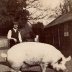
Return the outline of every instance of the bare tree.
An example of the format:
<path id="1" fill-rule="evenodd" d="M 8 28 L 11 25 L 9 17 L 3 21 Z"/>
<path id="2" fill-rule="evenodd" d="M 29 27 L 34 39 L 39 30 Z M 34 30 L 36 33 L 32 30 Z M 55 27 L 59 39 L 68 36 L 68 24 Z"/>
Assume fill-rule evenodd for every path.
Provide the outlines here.
<path id="1" fill-rule="evenodd" d="M 58 16 L 68 12 L 71 12 L 72 10 L 72 0 L 64 0 L 64 4 L 60 3 L 59 6 L 58 6 L 53 9 L 52 9 L 49 7 L 44 8 L 41 4 L 39 0 L 4 0 L 6 1 L 2 0 L 0 1 L 0 5 L 2 5 L 0 9 L 0 14 L 1 16 L 0 17 L 1 23 L 5 23 L 4 24 L 9 21 L 10 23 L 10 21 L 15 19 L 19 21 L 19 22 L 22 27 L 22 24 L 26 24 L 26 22 L 33 24 L 34 23 L 41 22 L 39 21 L 43 22 L 43 21 L 47 23 L 48 25 L 49 18 L 51 20 L 57 18 Z"/>
<path id="2" fill-rule="evenodd" d="M 60 3 L 61 14 L 66 14 L 64 13 L 72 12 L 72 0 L 64 0 L 64 3 L 63 7 Z"/>
<path id="3" fill-rule="evenodd" d="M 30 14 L 29 14 L 28 21 L 32 23 L 37 23 L 37 22 L 41 21 L 42 23 L 43 21 L 46 22 L 48 24 L 49 19 L 51 20 L 51 17 L 53 19 L 57 18 L 59 15 L 61 15 L 61 9 L 60 6 L 57 6 L 56 8 L 52 9 L 50 7 L 46 7 L 46 8 L 42 6 L 41 2 L 39 0 L 26 0 L 26 3 L 27 3 L 26 9 L 29 11 Z M 64 6 L 61 4 L 61 7 Z M 47 22 L 46 21 L 47 21 Z"/>

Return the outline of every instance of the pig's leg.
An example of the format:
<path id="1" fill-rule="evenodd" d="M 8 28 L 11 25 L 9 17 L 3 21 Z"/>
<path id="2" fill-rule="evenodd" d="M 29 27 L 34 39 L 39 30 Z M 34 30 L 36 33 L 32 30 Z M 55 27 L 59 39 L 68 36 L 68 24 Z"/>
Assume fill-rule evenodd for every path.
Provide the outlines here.
<path id="1" fill-rule="evenodd" d="M 48 65 L 47 63 L 44 63 L 40 64 L 41 68 L 41 72 L 46 72 L 46 69 Z"/>
<path id="2" fill-rule="evenodd" d="M 11 66 L 13 69 L 11 69 L 11 72 L 21 72 L 20 70 L 21 66 L 22 68 L 23 62 L 16 62 L 18 63 L 14 62 L 13 62 Z"/>
<path id="3" fill-rule="evenodd" d="M 25 71 L 23 70 L 29 68 L 29 66 L 24 63 L 23 64 L 20 69 L 21 71 Z"/>
<path id="4" fill-rule="evenodd" d="M 14 72 L 22 72 L 20 70 L 16 70 L 12 69 L 9 71 Z"/>
<path id="5" fill-rule="evenodd" d="M 54 70 L 54 72 L 64 72 L 62 70 L 56 71 L 58 70 Z"/>

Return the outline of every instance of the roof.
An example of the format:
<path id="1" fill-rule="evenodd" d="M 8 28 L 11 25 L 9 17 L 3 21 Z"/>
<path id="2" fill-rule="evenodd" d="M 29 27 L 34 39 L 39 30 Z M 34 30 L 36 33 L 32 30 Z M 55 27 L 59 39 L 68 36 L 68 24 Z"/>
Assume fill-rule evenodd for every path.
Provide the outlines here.
<path id="1" fill-rule="evenodd" d="M 52 26 L 60 24 L 65 22 L 70 21 L 72 20 L 72 13 L 69 13 L 62 15 L 57 18 L 46 26 L 45 28 L 52 27 Z"/>

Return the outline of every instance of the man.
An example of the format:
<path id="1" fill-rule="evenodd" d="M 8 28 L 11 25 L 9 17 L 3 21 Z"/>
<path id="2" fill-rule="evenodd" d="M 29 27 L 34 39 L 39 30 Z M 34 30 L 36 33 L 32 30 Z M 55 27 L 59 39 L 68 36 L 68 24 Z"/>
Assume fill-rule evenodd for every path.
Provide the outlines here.
<path id="1" fill-rule="evenodd" d="M 21 30 L 22 41 L 25 42 L 32 42 L 36 41 L 36 43 L 38 39 L 37 39 L 38 37 L 39 36 L 35 34 L 32 29 L 31 25 L 29 25 L 28 23 L 26 24 L 25 25 L 23 28 L 21 28 L 20 32 Z"/>
<path id="2" fill-rule="evenodd" d="M 10 47 L 20 42 L 22 42 L 21 34 L 20 33 L 18 29 L 18 23 L 16 22 L 15 21 L 12 29 L 8 31 L 7 37 L 10 41 Z"/>

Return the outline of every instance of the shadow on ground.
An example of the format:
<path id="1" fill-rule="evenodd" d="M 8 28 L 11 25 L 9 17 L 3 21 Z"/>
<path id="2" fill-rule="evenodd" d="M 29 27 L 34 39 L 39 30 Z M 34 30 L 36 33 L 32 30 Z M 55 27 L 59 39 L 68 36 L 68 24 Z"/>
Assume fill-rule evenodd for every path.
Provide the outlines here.
<path id="1" fill-rule="evenodd" d="M 40 67 L 37 65 L 33 66 L 31 66 L 25 69 L 22 68 L 22 72 L 41 72 Z M 11 70 L 11 68 L 8 62 L 0 62 L 0 65 L 3 65 L 9 67 Z M 48 67 L 47 70 L 47 72 L 57 72 L 51 68 L 52 67 Z M 2 72 L 12 72 L 9 70 L 5 71 Z M 60 72 L 62 72 L 61 70 Z"/>
<path id="2" fill-rule="evenodd" d="M 10 67 L 10 66 L 8 62 L 0 62 L 1 65 L 4 65 Z"/>
<path id="3" fill-rule="evenodd" d="M 8 62 L 0 62 L 0 65 L 9 66 L 7 67 L 11 68 Z M 37 71 L 33 70 L 35 71 L 31 70 L 27 70 L 25 71 L 21 71 L 24 72 L 41 72 L 39 71 L 35 70 Z M 2 71 L 5 72 L 12 72 L 10 71 Z"/>
<path id="4" fill-rule="evenodd" d="M 39 71 L 21 71 L 24 72 L 41 72 Z M 12 72 L 10 71 L 3 71 L 6 72 Z"/>

